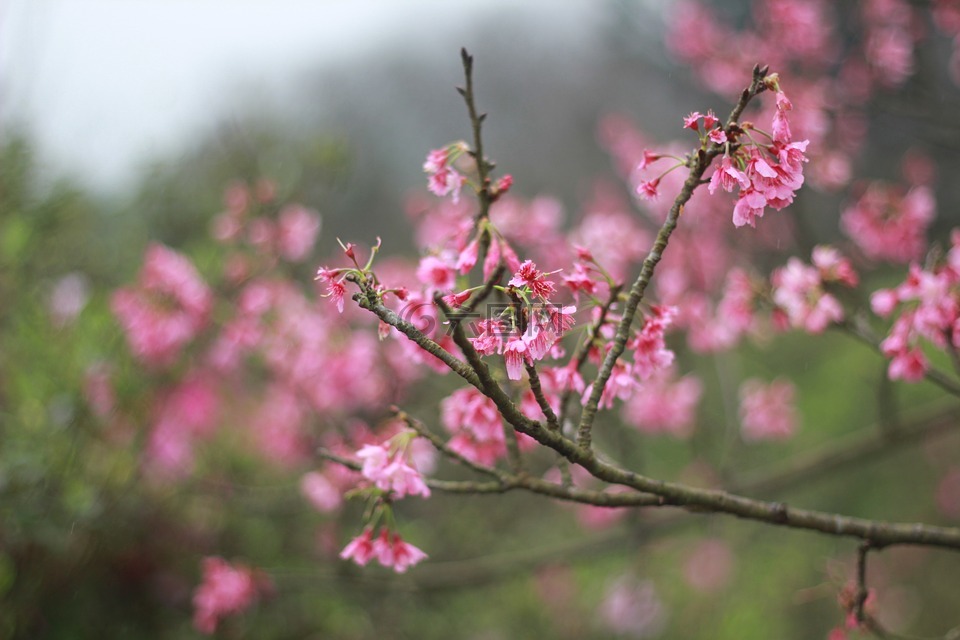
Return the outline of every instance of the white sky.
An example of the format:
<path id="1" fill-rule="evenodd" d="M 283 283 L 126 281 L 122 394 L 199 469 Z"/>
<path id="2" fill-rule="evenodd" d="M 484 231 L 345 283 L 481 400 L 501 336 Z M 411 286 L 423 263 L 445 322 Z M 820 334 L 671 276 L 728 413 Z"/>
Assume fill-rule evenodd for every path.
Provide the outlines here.
<path id="1" fill-rule="evenodd" d="M 376 47 L 400 35 L 413 46 L 418 40 L 465 27 L 471 18 L 486 12 L 516 17 L 518 3 L 505 0 L 261 0 L 0 0 L 0 123 L 25 123 L 54 171 L 65 170 L 99 188 L 114 190 L 143 160 L 179 149 L 188 137 L 227 113 L 241 86 L 262 88 L 265 100 L 281 98 L 297 74 L 316 64 L 333 64 Z M 556 2 L 535 2 L 522 5 L 528 16 L 535 9 L 549 13 Z"/>

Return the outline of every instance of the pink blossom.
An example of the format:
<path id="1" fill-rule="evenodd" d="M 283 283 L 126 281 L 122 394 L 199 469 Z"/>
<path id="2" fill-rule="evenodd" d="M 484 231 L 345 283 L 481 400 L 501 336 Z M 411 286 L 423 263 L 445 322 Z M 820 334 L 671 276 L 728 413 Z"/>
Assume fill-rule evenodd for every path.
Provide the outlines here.
<path id="1" fill-rule="evenodd" d="M 591 275 L 586 267 L 580 261 L 574 264 L 573 273 L 563 276 L 563 282 L 575 295 L 582 291 L 589 295 L 593 295 L 598 291 L 599 286 L 595 278 Z"/>
<path id="2" fill-rule="evenodd" d="M 478 259 L 479 241 L 475 237 L 464 249 L 459 255 L 456 264 L 456 269 L 462 274 L 466 274 L 472 270 L 476 264 Z"/>
<path id="3" fill-rule="evenodd" d="M 667 434 L 679 438 L 687 438 L 692 434 L 695 421 L 696 409 L 702 394 L 702 385 L 696 377 L 688 376 L 676 380 L 664 372 L 653 376 L 637 387 L 631 398 L 624 403 L 623 416 L 626 422 L 649 434 Z"/>
<path id="4" fill-rule="evenodd" d="M 735 206 L 733 214 L 733 222 L 736 227 L 741 227 L 747 225 L 754 227 L 756 226 L 756 219 L 763 217 L 767 201 L 763 194 L 757 191 L 750 189 L 751 190 L 741 191 Z"/>
<path id="5" fill-rule="evenodd" d="M 320 218 L 317 213 L 299 205 L 289 205 L 280 210 L 277 228 L 277 244 L 280 255 L 286 260 L 292 262 L 299 262 L 306 258 L 312 248 L 320 228 Z"/>
<path id="6" fill-rule="evenodd" d="M 795 386 L 785 380 L 776 380 L 767 385 L 757 379 L 750 379 L 741 384 L 740 391 L 740 405 L 741 433 L 745 441 L 752 442 L 764 440 L 779 440 L 791 438 L 796 431 L 798 422 L 794 405 Z"/>
<path id="7" fill-rule="evenodd" d="M 858 201 L 844 210 L 841 217 L 841 228 L 868 257 L 892 262 L 905 263 L 920 257 L 926 248 L 926 231 L 935 216 L 936 203 L 932 192 L 927 186 L 915 187 L 903 195 L 901 190 L 875 181 L 869 185 Z"/>
<path id="8" fill-rule="evenodd" d="M 611 375 L 604 388 L 598 407 L 602 409 L 612 408 L 615 399 L 625 400 L 632 396 L 639 383 L 633 371 L 633 365 L 618 360 L 614 365 Z M 581 403 L 586 405 L 593 391 L 593 384 L 591 383 L 584 390 L 581 396 Z"/>
<path id="9" fill-rule="evenodd" d="M 419 495 L 425 498 L 430 497 L 430 491 L 419 472 L 407 464 L 400 453 L 391 455 L 385 447 L 381 445 L 368 444 L 363 446 L 356 454 L 362 461 L 361 474 L 378 488 L 384 491 L 390 491 L 397 499 L 410 495 Z"/>
<path id="10" fill-rule="evenodd" d="M 859 278 L 850 261 L 840 254 L 838 250 L 833 247 L 825 245 L 817 245 L 813 250 L 811 259 L 813 264 L 820 271 L 820 277 L 823 282 L 837 282 L 850 287 L 856 287 L 859 283 Z"/>
<path id="11" fill-rule="evenodd" d="M 502 353 L 503 347 L 503 338 L 505 330 L 503 323 L 497 320 L 489 319 L 483 319 L 478 325 L 479 336 L 469 339 L 475 350 L 482 355 L 490 355 Z"/>
<path id="12" fill-rule="evenodd" d="M 339 313 L 343 313 L 344 307 L 344 297 L 346 293 L 346 288 L 342 281 L 330 281 L 328 284 L 328 288 L 327 295 L 331 297 L 334 302 Z"/>
<path id="13" fill-rule="evenodd" d="M 458 202 L 461 188 L 466 181 L 465 177 L 460 175 L 457 171 L 448 167 L 446 167 L 428 177 L 428 189 L 440 198 L 450 194 L 451 198 L 454 203 Z"/>
<path id="14" fill-rule="evenodd" d="M 327 290 L 323 297 L 329 297 L 334 302 L 339 313 L 343 314 L 344 304 L 344 297 L 346 293 L 346 288 L 342 281 L 346 276 L 344 270 L 337 269 L 331 270 L 321 265 L 314 279 L 326 284 Z"/>
<path id="15" fill-rule="evenodd" d="M 695 589 L 704 593 L 714 593 L 723 589 L 730 581 L 734 565 L 734 556 L 729 546 L 724 541 L 717 539 L 706 539 L 699 542 L 687 558 L 684 567 L 684 576 L 687 582 Z"/>
<path id="16" fill-rule="evenodd" d="M 430 174 L 434 174 L 438 172 L 447 165 L 449 154 L 448 149 L 440 149 L 432 150 L 428 153 L 427 158 L 423 166 L 423 171 Z"/>
<path id="17" fill-rule="evenodd" d="M 898 350 L 887 355 L 892 356 L 888 371 L 889 378 L 892 380 L 903 380 L 909 382 L 919 382 L 924 378 L 929 367 L 927 359 L 921 350 L 917 347 Z"/>
<path id="18" fill-rule="evenodd" d="M 655 373 L 669 366 L 674 361 L 674 353 L 666 347 L 664 337 L 665 328 L 671 323 L 676 312 L 675 308 L 655 308 L 652 314 L 646 318 L 643 326 L 627 344 L 627 348 L 633 350 L 633 371 L 639 380 L 647 380 Z"/>
<path id="19" fill-rule="evenodd" d="M 257 585 L 251 570 L 241 565 L 232 566 L 219 557 L 208 557 L 203 560 L 203 577 L 193 596 L 193 603 L 195 610 L 193 622 L 196 629 L 205 634 L 213 634 L 220 619 L 226 616 L 241 613 L 252 605 L 257 595 Z"/>
<path id="20" fill-rule="evenodd" d="M 422 257 L 416 272 L 417 279 L 423 284 L 427 286 L 429 290 L 450 291 L 456 286 L 456 266 L 443 257 L 434 255 Z"/>
<path id="21" fill-rule="evenodd" d="M 58 279 L 49 295 L 47 307 L 56 326 L 63 327 L 73 322 L 85 307 L 90 297 L 90 283 L 86 276 L 79 272 L 72 272 Z"/>
<path id="22" fill-rule="evenodd" d="M 718 187 L 727 192 L 731 192 L 735 188 L 745 189 L 749 187 L 750 182 L 745 173 L 739 169 L 734 159 L 725 155 L 721 160 L 720 166 L 715 170 L 708 186 L 708 190 L 712 195 Z"/>
<path id="23" fill-rule="evenodd" d="M 494 197 L 500 197 L 507 193 L 513 185 L 513 178 L 511 174 L 507 174 L 498 179 L 492 190 Z"/>
<path id="24" fill-rule="evenodd" d="M 522 337 L 515 336 L 507 341 L 503 352 L 506 370 L 508 379 L 513 380 L 520 380 L 525 369 L 525 363 L 530 360 L 530 356 L 527 343 Z"/>
<path id="25" fill-rule="evenodd" d="M 787 314 L 790 324 L 797 328 L 802 328 L 811 333 L 821 333 L 832 323 L 843 321 L 844 315 L 843 308 L 835 297 L 823 290 L 820 273 L 816 268 L 805 265 L 797 258 L 790 258 L 786 266 L 775 271 L 771 276 L 771 283 L 773 287 L 773 299 L 776 305 Z"/>
<path id="26" fill-rule="evenodd" d="M 302 477 L 300 485 L 301 492 L 318 511 L 325 513 L 336 511 L 342 504 L 341 492 L 322 474 L 318 472 L 309 472 Z"/>
<path id="27" fill-rule="evenodd" d="M 366 527 L 362 533 L 350 541 L 340 553 L 340 558 L 346 560 L 351 559 L 360 566 L 364 566 L 373 558 L 377 555 L 372 537 L 374 530 L 370 527 Z"/>
<path id="28" fill-rule="evenodd" d="M 513 277 L 508 283 L 510 286 L 519 287 L 527 286 L 537 296 L 544 300 L 548 300 L 556 290 L 554 283 L 545 279 L 545 274 L 537 269 L 535 264 L 530 260 L 526 260 L 519 267 Z"/>
<path id="29" fill-rule="evenodd" d="M 651 164 L 661 159 L 663 156 L 644 148 L 642 159 L 635 169 L 638 171 L 642 171 L 648 167 Z"/>
<path id="30" fill-rule="evenodd" d="M 487 465 L 495 463 L 506 451 L 502 420 L 496 405 L 488 398 L 473 388 L 459 389 L 441 402 L 441 421 L 444 426 L 454 437 L 449 444 L 451 448 L 470 460 Z"/>
<path id="31" fill-rule="evenodd" d="M 206 324 L 212 305 L 212 294 L 189 260 L 180 254 L 162 245 L 153 244 L 148 247 L 137 287 L 120 289 L 115 292 L 111 301 L 112 310 L 123 328 L 133 354 L 148 364 L 159 365 L 170 365 L 185 344 L 192 340 Z"/>
<path id="32" fill-rule="evenodd" d="M 428 557 L 422 550 L 404 541 L 399 534 L 395 533 L 393 537 L 392 554 L 392 567 L 398 573 L 405 573 L 408 568 L 417 564 Z"/>
<path id="33" fill-rule="evenodd" d="M 691 129 L 695 131 L 699 130 L 699 125 L 698 120 L 703 117 L 702 113 L 694 111 L 696 112 L 692 112 L 683 118 L 683 127 Z"/>
<path id="34" fill-rule="evenodd" d="M 711 131 L 708 136 L 711 141 L 718 145 L 721 145 L 727 142 L 728 140 L 727 136 L 723 129 L 718 128 Z"/>
<path id="35" fill-rule="evenodd" d="M 609 629 L 619 634 L 628 634 L 636 638 L 655 637 L 661 633 L 666 623 L 666 608 L 651 581 L 638 581 L 628 576 L 623 576 L 609 585 L 606 590 L 599 611 L 602 620 Z"/>
<path id="36" fill-rule="evenodd" d="M 647 181 L 642 181 L 637 188 L 637 194 L 642 198 L 646 200 L 656 200 L 659 196 L 658 188 L 660 180 L 658 179 Z"/>
<path id="37" fill-rule="evenodd" d="M 889 316 L 900 302 L 896 291 L 888 289 L 879 289 L 871 295 L 870 302 L 871 308 L 875 314 L 884 318 Z"/>

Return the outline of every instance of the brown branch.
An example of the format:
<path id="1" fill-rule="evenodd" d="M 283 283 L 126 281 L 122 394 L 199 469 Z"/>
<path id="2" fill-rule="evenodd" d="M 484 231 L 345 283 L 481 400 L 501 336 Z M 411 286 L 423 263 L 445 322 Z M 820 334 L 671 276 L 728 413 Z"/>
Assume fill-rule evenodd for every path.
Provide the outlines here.
<path id="1" fill-rule="evenodd" d="M 473 57 L 462 47 L 461 52 L 461 58 L 464 70 L 465 86 L 456 88 L 459 94 L 463 97 L 467 107 L 472 128 L 474 143 L 473 149 L 469 151 L 476 163 L 479 183 L 478 188 L 478 197 L 480 204 L 480 209 L 476 217 L 477 224 L 489 217 L 489 210 L 494 198 L 490 190 L 490 180 L 489 173 L 495 166 L 484 157 L 481 130 L 486 114 L 479 113 L 476 107 L 472 73 L 473 67 Z"/>
<path id="2" fill-rule="evenodd" d="M 492 378 L 488 368 L 474 349 L 459 325 L 454 325 L 454 340 L 466 355 L 469 367 L 440 349 L 447 356 L 444 362 L 493 401 L 504 419 L 517 430 L 530 436 L 574 463 L 580 465 L 595 477 L 608 483 L 624 485 L 642 493 L 653 494 L 662 498 L 660 504 L 681 506 L 690 510 L 723 513 L 773 525 L 815 531 L 830 535 L 870 540 L 875 548 L 908 544 L 960 549 L 960 529 L 917 524 L 886 522 L 849 517 L 838 514 L 793 508 L 784 503 L 759 501 L 723 491 L 704 489 L 653 479 L 618 467 L 600 460 L 591 449 L 585 449 L 558 432 L 545 429 L 542 424 L 526 417 Z M 359 296 L 362 305 L 373 311 L 386 322 L 395 326 L 417 343 L 436 344 L 427 339 L 412 325 L 378 303 L 372 295 Z"/>
<path id="3" fill-rule="evenodd" d="M 557 417 L 545 396 L 542 388 L 537 370 L 534 364 L 528 362 L 526 365 L 530 386 L 536 400 L 547 421 L 548 428 L 558 431 L 560 430 L 560 424 Z"/>
<path id="4" fill-rule="evenodd" d="M 675 229 L 684 206 L 701 183 L 703 175 L 715 157 L 721 153 L 722 148 L 714 144 L 709 147 L 699 149 L 696 155 L 691 157 L 689 173 L 666 218 L 658 233 L 653 246 L 643 263 L 642 269 L 631 289 L 614 339 L 594 383 L 590 397 L 581 414 L 577 438 L 578 445 L 585 450 L 591 447 L 593 425 L 604 390 L 617 361 L 623 353 L 639 305 L 643 298 L 647 287 Z M 743 91 L 737 104 L 732 111 L 727 121 L 726 127 L 728 135 L 751 99 L 766 89 L 764 78 L 767 70 L 758 66 L 753 69 L 753 79 L 749 88 Z"/>
<path id="5" fill-rule="evenodd" d="M 600 312 L 596 321 L 588 328 L 587 339 L 580 346 L 575 356 L 575 371 L 579 373 L 589 356 L 590 350 L 597 339 L 612 306 L 617 300 L 622 289 L 622 284 L 616 284 L 610 288 L 608 299 L 600 308 Z M 569 385 L 560 398 L 560 413 L 558 421 L 562 428 L 566 423 L 570 401 L 573 394 L 573 387 Z"/>

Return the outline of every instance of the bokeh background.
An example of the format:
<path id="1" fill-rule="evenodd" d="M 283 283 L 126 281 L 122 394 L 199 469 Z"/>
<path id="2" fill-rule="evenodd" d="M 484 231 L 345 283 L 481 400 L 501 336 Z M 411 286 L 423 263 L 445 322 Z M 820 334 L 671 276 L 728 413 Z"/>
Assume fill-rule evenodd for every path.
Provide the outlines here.
<path id="1" fill-rule="evenodd" d="M 412 255 L 415 242 L 405 207 L 422 191 L 425 152 L 470 134 L 464 108 L 453 86 L 461 83 L 460 46 L 474 54 L 480 107 L 487 113 L 485 144 L 523 198 L 550 195 L 560 203 L 569 227 L 598 189 L 632 201 L 598 132 L 611 113 L 631 117 L 657 142 L 680 138 L 679 118 L 692 110 L 726 112 L 732 98 L 713 95 L 663 44 L 672 3 L 618 0 L 547 2 L 245 2 L 6 0 L 0 14 L 0 638 L 198 638 L 191 624 L 191 598 L 204 556 L 218 555 L 262 568 L 274 586 L 252 611 L 224 621 L 217 633 L 223 638 L 544 638 L 621 637 L 820 638 L 844 619 L 836 595 L 852 575 L 854 543 L 709 516 L 636 512 L 605 524 L 561 505 L 526 495 L 436 498 L 403 505 L 405 536 L 429 552 L 432 560 L 403 576 L 341 563 L 335 553 L 359 529 L 360 506 L 325 515 L 310 506 L 298 490 L 301 475 L 320 461 L 270 465 L 251 453 L 229 424 L 200 449 L 197 471 L 175 483 L 147 483 L 140 470 L 154 391 L 165 382 L 133 361 L 110 307 L 111 291 L 135 281 L 148 242 L 161 242 L 193 257 L 203 274 L 215 273 L 222 258 L 208 232 L 230 183 L 271 178 L 282 196 L 320 212 L 323 226 L 311 259 L 283 274 L 310 291 L 313 270 L 337 250 L 336 237 L 369 244 L 382 235 L 387 255 Z M 896 416 L 905 423 L 953 408 L 936 387 L 888 383 L 883 359 L 845 336 L 829 333 L 819 338 L 789 333 L 718 356 L 696 357 L 678 343 L 683 370 L 698 373 L 706 386 L 694 437 L 684 440 L 628 434 L 609 444 L 649 474 L 701 484 L 740 470 L 761 472 Z M 960 158 L 959 93 L 950 76 L 951 41 L 935 34 L 918 46 L 916 70 L 908 84 L 876 95 L 863 107 L 867 141 L 851 163 L 854 176 L 896 181 L 904 151 L 919 150 L 936 163 L 938 215 L 927 236 L 944 244 L 956 222 L 960 184 L 950 178 Z M 881 519 L 958 524 L 957 486 L 942 488 L 957 463 L 960 439 L 947 433 L 781 489 L 774 497 L 804 506 Z M 898 549 L 880 554 L 870 568 L 881 619 L 896 630 L 930 636 L 958 625 L 960 557 L 950 552 Z M 796 385 L 803 428 L 790 442 L 749 446 L 735 441 L 736 416 L 726 401 L 741 378 L 789 376 Z M 760 259 L 768 269 L 820 242 L 844 243 L 837 222 L 850 189 L 806 191 L 789 211 L 801 233 Z M 130 438 L 116 436 L 84 395 L 92 365 L 111 361 L 119 403 L 132 419 Z M 405 407 L 428 420 L 452 383 L 430 379 L 405 398 Z M 852 46 L 858 2 L 836 9 L 844 43 Z M 732 25 L 750 22 L 750 2 L 715 3 Z M 877 268 L 863 292 L 900 282 L 903 268 Z M 55 292 L 72 291 L 73 313 L 56 306 Z M 361 409 L 353 416 L 374 423 L 383 416 Z M 469 477 L 457 468 L 441 467 L 444 477 Z"/>

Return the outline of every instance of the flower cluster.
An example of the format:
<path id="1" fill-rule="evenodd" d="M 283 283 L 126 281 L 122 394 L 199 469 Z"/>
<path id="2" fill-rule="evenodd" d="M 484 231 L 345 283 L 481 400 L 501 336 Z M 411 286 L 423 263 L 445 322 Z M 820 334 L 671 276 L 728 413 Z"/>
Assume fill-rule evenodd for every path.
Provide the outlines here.
<path id="1" fill-rule="evenodd" d="M 226 209 L 213 220 L 211 232 L 216 241 L 227 244 L 246 244 L 262 257 L 279 257 L 288 262 L 302 262 L 312 249 L 321 225 L 320 215 L 300 204 L 293 203 L 282 206 L 274 217 L 267 213 L 276 208 L 276 185 L 267 180 L 261 180 L 253 189 L 242 183 L 235 183 L 226 190 L 224 201 Z M 240 265 L 235 264 L 233 268 L 237 269 Z"/>
<path id="2" fill-rule="evenodd" d="M 478 335 L 469 339 L 480 355 L 503 354 L 508 380 L 520 380 L 525 366 L 541 360 L 557 347 L 560 339 L 574 324 L 575 306 L 558 306 L 549 301 L 556 292 L 556 285 L 529 259 L 520 264 L 509 282 L 506 291 L 525 301 L 534 296 L 538 301 L 527 306 L 513 305 L 507 307 L 502 318 L 485 319 L 478 326 Z"/>
<path id="3" fill-rule="evenodd" d="M 430 151 L 423 166 L 424 172 L 428 174 L 428 189 L 437 196 L 442 197 L 450 194 L 454 203 L 458 202 L 461 187 L 465 184 L 466 178 L 456 171 L 452 166 L 454 161 L 468 149 L 465 142 L 457 142 L 440 149 Z"/>
<path id="4" fill-rule="evenodd" d="M 778 312 L 785 316 L 785 322 L 796 328 L 801 328 L 810 333 L 821 333 L 832 323 L 841 322 L 844 318 L 843 307 L 837 298 L 826 290 L 832 285 L 837 284 L 854 288 L 860 281 L 850 262 L 831 246 L 819 246 L 814 248 L 812 255 L 813 266 L 806 265 L 797 258 L 790 258 L 786 266 L 776 270 L 771 274 L 772 297 Z"/>
<path id="5" fill-rule="evenodd" d="M 733 222 L 738 228 L 745 225 L 756 226 L 756 219 L 761 218 L 767 206 L 780 210 L 792 203 L 796 192 L 803 184 L 803 163 L 808 162 L 805 154 L 809 140 L 794 141 L 787 116 L 793 105 L 780 89 L 775 74 L 768 79 L 768 85 L 776 89 L 776 108 L 772 124 L 772 132 L 769 144 L 742 144 L 732 152 L 728 144 L 719 166 L 711 177 L 708 189 L 712 195 L 719 188 L 727 192 L 738 190 L 738 198 L 733 211 Z M 744 136 L 751 138 L 749 130 L 745 130 L 740 137 L 741 142 Z"/>
<path id="6" fill-rule="evenodd" d="M 405 542 L 390 524 L 383 526 L 379 537 L 373 538 L 374 529 L 381 518 L 393 524 L 392 502 L 412 494 L 426 498 L 430 496 L 430 491 L 419 471 L 412 464 L 412 445 L 417 433 L 403 428 L 384 444 L 368 444 L 361 447 L 355 454 L 361 461 L 361 475 L 371 486 L 358 489 L 356 494 L 369 496 L 375 507 L 367 513 L 368 523 L 363 532 L 352 540 L 339 555 L 343 559 L 351 559 L 358 564 L 364 565 L 375 557 L 381 565 L 392 568 L 400 573 L 427 557 L 421 550 Z"/>
<path id="7" fill-rule="evenodd" d="M 391 568 L 398 573 L 404 573 L 409 567 L 413 566 L 428 557 L 422 550 L 404 541 L 399 533 L 392 532 L 386 527 L 381 528 L 379 536 L 374 538 L 374 527 L 366 527 L 363 532 L 349 542 L 340 554 L 341 559 L 352 560 L 360 566 L 365 566 L 370 560 L 375 559 L 384 567 Z"/>
<path id="8" fill-rule="evenodd" d="M 172 249 L 159 244 L 151 244 L 146 251 L 145 260 L 137 286 L 117 290 L 112 297 L 112 310 L 123 328 L 133 355 L 147 364 L 158 366 L 170 366 L 184 346 L 194 338 L 207 323 L 212 306 L 212 293 L 189 260 Z"/>
<path id="9" fill-rule="evenodd" d="M 675 353 L 666 347 L 665 338 L 666 329 L 673 323 L 677 313 L 677 308 L 669 306 L 652 305 L 644 320 L 642 327 L 628 339 L 626 347 L 632 355 L 632 362 L 621 360 L 616 362 L 599 402 L 599 408 L 612 408 L 616 399 L 628 400 L 640 386 L 642 382 L 673 364 Z M 587 404 L 593 389 L 592 383 L 584 389 L 581 398 L 583 404 Z M 599 365 L 604 354 L 600 349 L 592 349 L 591 358 Z M 612 343 L 606 343 L 606 351 L 612 347 Z"/>
<path id="10" fill-rule="evenodd" d="M 210 635 L 214 633 L 220 619 L 226 616 L 241 613 L 256 601 L 258 594 L 268 591 L 272 588 L 270 581 L 262 574 L 243 565 L 233 565 L 218 557 L 208 557 L 203 560 L 203 579 L 193 594 L 194 616 L 194 627 L 202 633 Z"/>
<path id="11" fill-rule="evenodd" d="M 920 257 L 926 245 L 926 231 L 934 217 L 936 204 L 932 190 L 926 185 L 915 186 L 904 194 L 904 189 L 874 181 L 867 186 L 857 201 L 845 209 L 841 217 L 841 227 L 847 235 L 869 258 L 905 264 Z"/>
<path id="12" fill-rule="evenodd" d="M 402 498 L 408 495 L 419 495 L 425 498 L 430 497 L 430 491 L 419 472 L 407 462 L 405 453 L 401 448 L 392 453 L 388 448 L 381 445 L 364 445 L 356 454 L 362 461 L 361 474 L 379 490 L 390 493 L 393 498 Z"/>
<path id="13" fill-rule="evenodd" d="M 795 390 L 793 385 L 785 380 L 777 380 L 767 385 L 756 379 L 745 380 L 740 389 L 740 412 L 742 437 L 749 442 L 765 440 L 780 440 L 790 438 L 796 432 L 798 422 L 794 405 Z"/>
<path id="14" fill-rule="evenodd" d="M 900 306 L 900 312 L 887 337 L 881 344 L 881 350 L 891 360 L 888 371 L 889 378 L 915 382 L 921 380 L 929 368 L 929 363 L 920 346 L 919 339 L 924 338 L 938 348 L 955 350 L 960 348 L 960 229 L 952 232 L 952 246 L 943 264 L 927 269 L 911 263 L 907 279 L 896 288 L 878 290 L 871 296 L 871 308 L 882 317 L 888 317 Z"/>

